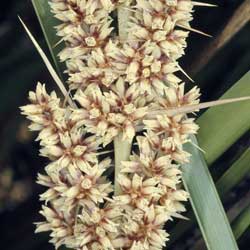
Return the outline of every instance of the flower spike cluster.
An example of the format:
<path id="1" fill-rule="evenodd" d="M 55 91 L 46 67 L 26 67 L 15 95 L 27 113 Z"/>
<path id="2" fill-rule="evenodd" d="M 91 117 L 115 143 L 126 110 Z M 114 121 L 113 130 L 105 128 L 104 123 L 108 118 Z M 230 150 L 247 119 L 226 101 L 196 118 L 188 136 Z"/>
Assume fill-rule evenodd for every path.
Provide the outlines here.
<path id="1" fill-rule="evenodd" d="M 121 0 L 50 0 L 51 12 L 61 23 L 56 28 L 57 34 L 66 45 L 59 55 L 61 61 L 66 61 L 69 87 L 73 92 L 73 97 L 76 107 L 65 107 L 55 93 L 48 94 L 44 85 L 38 83 L 36 91 L 29 94 L 30 104 L 21 107 L 22 112 L 31 122 L 30 129 L 39 133 L 37 138 L 41 146 L 40 154 L 49 159 L 49 163 L 45 168 L 45 173 L 38 175 L 38 183 L 48 188 L 40 197 L 44 204 L 40 213 L 46 221 L 37 223 L 37 232 L 50 231 L 51 241 L 57 248 L 63 245 L 70 249 L 81 250 L 162 250 L 169 236 L 164 227 L 166 222 L 175 218 L 184 218 L 181 213 L 185 211 L 184 203 L 188 198 L 188 193 L 182 189 L 180 164 L 188 162 L 190 155 L 183 149 L 183 145 L 189 141 L 189 135 L 197 133 L 198 127 L 192 118 L 188 118 L 186 113 L 168 113 L 172 110 L 199 103 L 200 90 L 195 87 L 185 94 L 184 84 L 176 72 L 183 72 L 177 60 L 184 55 L 187 36 L 192 29 L 190 23 L 194 6 L 204 5 L 190 0 L 137 0 L 133 2 Z M 114 171 L 120 171 L 114 182 L 119 185 L 121 191 L 114 190 L 110 177 L 113 167 L 113 159 L 100 157 L 103 148 L 119 137 L 131 145 L 135 137 L 138 147 L 134 153 L 128 152 L 129 158 L 120 160 Z M 121 38 L 115 32 L 111 15 L 121 8 L 129 9 L 132 14 L 127 25 L 127 38 Z"/>
<path id="2" fill-rule="evenodd" d="M 53 91 L 50 95 L 46 93 L 45 85 L 38 83 L 36 92 L 30 92 L 29 97 L 31 104 L 21 107 L 22 112 L 32 122 L 29 129 L 39 131 L 38 139 L 42 148 L 40 152 L 42 156 L 49 158 L 50 162 L 45 169 L 46 175 L 38 174 L 38 183 L 48 188 L 47 191 L 40 196 L 40 200 L 45 201 L 45 205 L 42 207 L 41 214 L 46 218 L 46 222 L 38 223 L 36 232 L 51 231 L 52 242 L 57 248 L 62 245 L 77 249 L 86 249 L 89 244 L 105 249 L 107 244 L 111 245 L 111 237 L 107 234 L 112 234 L 117 230 L 115 223 L 111 220 L 120 215 L 119 209 L 106 202 L 110 194 L 113 190 L 111 182 L 106 179 L 103 174 L 110 166 L 111 161 L 107 158 L 98 162 L 97 152 L 100 142 L 95 136 L 91 136 L 80 130 L 72 118 L 72 111 L 62 107 L 59 100 Z M 99 234 L 105 234 L 100 242 Z M 102 203 L 103 208 L 100 208 Z"/>

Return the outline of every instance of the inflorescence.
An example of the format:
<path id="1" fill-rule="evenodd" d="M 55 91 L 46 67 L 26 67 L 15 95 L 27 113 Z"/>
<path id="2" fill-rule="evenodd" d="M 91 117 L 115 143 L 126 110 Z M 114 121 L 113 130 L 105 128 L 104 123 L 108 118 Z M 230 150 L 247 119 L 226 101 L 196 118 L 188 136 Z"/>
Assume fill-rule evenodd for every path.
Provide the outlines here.
<path id="1" fill-rule="evenodd" d="M 189 135 L 197 133 L 198 127 L 193 120 L 184 113 L 169 115 L 166 110 L 199 103 L 199 90 L 195 87 L 185 94 L 184 83 L 175 73 L 182 70 L 178 63 L 178 59 L 183 56 L 192 18 L 193 7 L 204 4 L 188 0 L 136 0 L 135 2 L 114 0 L 51 0 L 50 5 L 54 16 L 62 22 L 56 28 L 57 34 L 66 45 L 59 55 L 61 61 L 65 61 L 67 66 L 68 83 L 77 107 L 65 106 L 55 92 L 48 94 L 44 85 L 38 83 L 36 91 L 29 93 L 30 104 L 21 107 L 22 112 L 31 122 L 30 129 L 39 133 L 37 138 L 41 146 L 40 154 L 49 159 L 49 163 L 45 168 L 45 174 L 39 174 L 37 182 L 48 189 L 39 197 L 44 203 L 41 212 L 46 221 L 37 223 L 36 232 L 50 231 L 51 241 L 57 249 L 62 245 L 74 250 L 162 250 L 169 236 L 164 229 L 165 223 L 175 217 L 184 218 L 181 214 L 185 209 L 183 204 L 188 198 L 188 193 L 182 189 L 180 164 L 188 162 L 189 155 L 182 146 L 189 141 Z M 100 157 L 103 148 L 114 140 L 119 135 L 130 144 L 135 137 L 138 150 L 132 153 L 130 158 L 121 162 L 120 172 L 116 181 L 119 185 L 121 191 L 115 195 L 112 181 L 108 176 L 114 168 L 113 159 Z M 127 36 L 125 40 L 120 38 L 111 25 L 113 21 L 111 17 L 119 8 L 126 8 L 132 13 L 127 28 Z"/>

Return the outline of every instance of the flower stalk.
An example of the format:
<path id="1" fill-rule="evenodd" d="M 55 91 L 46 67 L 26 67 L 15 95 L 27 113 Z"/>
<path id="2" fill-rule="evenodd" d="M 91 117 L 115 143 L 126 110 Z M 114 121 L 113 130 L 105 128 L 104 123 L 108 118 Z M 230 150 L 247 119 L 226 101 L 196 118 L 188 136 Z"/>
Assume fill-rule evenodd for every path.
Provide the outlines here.
<path id="1" fill-rule="evenodd" d="M 118 24 L 119 38 L 121 40 L 126 41 L 127 37 L 127 27 L 131 14 L 131 12 L 126 5 L 126 3 L 122 3 L 117 9 L 118 20 Z"/>
<path id="2" fill-rule="evenodd" d="M 123 134 L 119 134 L 115 139 L 114 137 L 114 143 L 115 161 L 115 168 L 114 193 L 116 196 L 122 194 L 122 191 L 119 183 L 118 182 L 118 177 L 121 173 L 122 163 L 124 161 L 128 161 L 130 156 L 131 150 L 132 142 L 127 140 L 123 140 L 122 135 Z"/>
<path id="3" fill-rule="evenodd" d="M 120 132 L 120 134 L 114 138 L 114 142 L 115 162 L 115 170 L 114 189 L 114 193 L 116 196 L 121 194 L 122 192 L 120 185 L 118 182 L 118 177 L 121 173 L 122 161 L 128 161 L 129 159 L 130 154 L 132 145 L 132 141 L 127 140 L 123 140 L 123 136 Z M 125 3 L 121 3 L 121 5 L 117 7 L 118 25 L 119 39 L 124 40 L 126 40 L 128 36 L 127 32 L 128 24 L 131 13 L 127 8 L 126 10 L 126 1 Z"/>

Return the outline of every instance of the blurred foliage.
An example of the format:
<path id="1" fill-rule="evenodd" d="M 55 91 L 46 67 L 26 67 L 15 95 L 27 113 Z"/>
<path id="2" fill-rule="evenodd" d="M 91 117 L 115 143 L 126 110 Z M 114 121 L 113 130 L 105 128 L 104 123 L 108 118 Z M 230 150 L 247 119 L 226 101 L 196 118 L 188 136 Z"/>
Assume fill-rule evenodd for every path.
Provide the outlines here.
<path id="1" fill-rule="evenodd" d="M 39 220 L 38 212 L 40 205 L 38 199 L 38 195 L 41 191 L 39 186 L 35 182 L 37 172 L 42 170 L 45 160 L 38 156 L 38 145 L 33 141 L 34 137 L 27 130 L 27 122 L 20 116 L 18 107 L 26 103 L 27 90 L 33 89 L 37 81 L 46 82 L 49 89 L 56 88 L 46 69 L 36 51 L 27 37 L 17 18 L 17 14 L 21 16 L 48 55 L 49 51 L 30 0 L 9 1 L 2 1 L 0 12 L 0 51 L 1 55 L 0 68 L 1 87 L 0 94 L 0 134 L 1 138 L 0 157 L 0 226 L 1 235 L 0 240 L 1 249 L 10 250 L 49 250 L 54 248 L 48 242 L 48 235 L 44 234 L 34 235 L 34 227 L 33 222 Z M 185 56 L 181 62 L 182 67 L 190 74 L 201 88 L 203 94 L 202 99 L 206 101 L 218 98 L 246 73 L 250 68 L 250 26 L 249 22 L 213 56 L 209 63 L 200 70 L 196 71 L 194 62 L 206 55 L 206 49 L 222 32 L 237 9 L 245 1 L 241 0 L 219 0 L 211 2 L 220 6 L 212 9 L 204 8 L 197 8 L 192 26 L 210 34 L 215 37 L 210 39 L 195 34 L 191 34 Z M 250 181 L 249 174 L 239 176 L 234 188 L 228 188 L 223 204 L 227 211 L 230 221 L 234 221 L 233 226 L 242 225 L 237 232 L 237 235 L 244 227 L 244 233 L 239 239 L 240 250 L 249 249 L 250 239 L 250 232 L 244 222 L 244 218 L 249 218 L 249 203 L 248 196 Z M 247 149 L 250 145 L 249 131 L 247 131 L 219 158 L 211 165 L 211 172 L 219 187 L 223 187 L 222 177 L 228 172 L 231 165 L 235 167 L 236 161 L 243 168 L 242 163 L 246 164 L 248 158 L 244 158 Z M 198 227 L 193 223 L 188 231 L 184 231 L 179 239 L 169 246 L 168 250 L 205 249 Z M 185 228 L 188 222 L 181 221 L 178 228 Z M 175 222 L 167 225 L 169 231 L 176 227 Z M 231 176 L 229 171 L 226 178 Z M 190 88 L 194 85 L 190 82 Z M 193 214 L 189 213 L 191 219 Z"/>

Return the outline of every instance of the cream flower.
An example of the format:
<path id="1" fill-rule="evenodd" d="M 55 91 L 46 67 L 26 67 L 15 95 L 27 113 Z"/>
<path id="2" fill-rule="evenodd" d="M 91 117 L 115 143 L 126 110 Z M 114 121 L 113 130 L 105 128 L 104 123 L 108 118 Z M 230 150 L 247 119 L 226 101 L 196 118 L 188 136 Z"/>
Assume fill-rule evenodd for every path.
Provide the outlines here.
<path id="1" fill-rule="evenodd" d="M 176 60 L 184 54 L 184 50 L 186 46 L 186 39 L 188 35 L 188 32 L 176 29 L 179 26 L 188 28 L 190 27 L 189 22 L 193 19 L 191 14 L 193 5 L 191 1 L 172 1 L 168 3 L 164 4 L 160 0 L 149 1 L 141 0 L 136 3 L 137 11 L 134 18 L 131 18 L 131 21 L 129 25 L 129 35 L 128 40 L 146 41 L 150 40 L 156 43 L 159 49 L 167 56 L 172 60 Z"/>
<path id="2" fill-rule="evenodd" d="M 76 248 L 96 250 L 97 249 L 110 250 L 114 250 L 111 240 L 112 240 L 112 235 L 116 233 L 118 225 L 112 221 L 117 218 L 121 215 L 121 211 L 119 209 L 112 207 L 107 207 L 103 209 L 95 208 L 91 210 L 87 209 L 83 209 L 78 217 L 79 225 L 78 223 L 75 229 L 75 239 L 72 243 L 71 247 Z"/>
<path id="3" fill-rule="evenodd" d="M 157 150 L 167 155 L 173 160 L 179 163 L 187 163 L 189 160 L 190 154 L 187 152 L 183 150 L 183 145 L 181 144 L 177 145 L 176 142 L 173 137 L 169 137 L 167 138 L 163 135 L 157 135 L 151 131 L 149 131 L 145 134 L 149 141 L 151 145 L 154 150 Z"/>
<path id="4" fill-rule="evenodd" d="M 187 118 L 182 115 L 178 115 L 171 117 L 165 116 L 158 115 L 155 120 L 144 120 L 143 123 L 145 124 L 146 128 L 147 129 L 152 131 L 158 135 L 162 135 L 163 134 L 167 137 L 172 137 L 175 142 L 176 146 L 183 144 L 184 144 L 189 141 L 189 135 L 194 134 L 196 134 L 198 129 L 199 128 L 197 124 L 195 124 L 194 119 L 190 118 Z"/>
<path id="5" fill-rule="evenodd" d="M 86 88 L 89 84 L 95 84 L 101 86 L 110 86 L 119 76 L 119 72 L 112 68 L 111 62 L 107 56 L 104 51 L 99 48 L 91 51 L 90 57 L 86 61 L 86 65 L 84 64 L 78 64 L 79 69 L 78 73 L 74 68 L 69 74 L 70 78 L 69 76 L 70 88 L 73 89 L 82 89 Z"/>
<path id="6" fill-rule="evenodd" d="M 46 218 L 46 222 L 42 222 L 36 223 L 37 226 L 36 233 L 48 231 L 52 231 L 50 235 L 52 239 L 49 241 L 54 244 L 56 248 L 58 248 L 62 245 L 67 245 L 68 242 L 72 240 L 73 236 L 73 222 L 69 214 L 65 214 L 60 211 L 57 207 L 53 206 L 51 208 L 46 206 L 42 206 L 42 211 L 41 209 L 40 214 L 44 216 Z"/>
<path id="7" fill-rule="evenodd" d="M 77 177 L 73 179 L 71 174 L 65 171 L 61 171 L 56 175 L 54 174 L 49 176 L 39 175 L 38 178 L 38 183 L 45 186 L 49 188 L 46 192 L 40 195 L 41 199 L 47 202 L 62 197 L 67 205 L 67 209 L 69 211 L 77 205 L 88 206 L 94 206 L 94 204 L 103 203 L 104 199 L 108 197 L 109 193 L 113 191 L 111 187 L 111 183 L 104 178 L 100 178 L 108 166 L 103 167 L 102 165 L 110 162 L 97 164 L 93 166 L 87 164 L 79 169 L 73 177 Z"/>
<path id="8" fill-rule="evenodd" d="M 124 138 L 131 141 L 135 134 L 137 124 L 140 123 L 147 112 L 147 107 L 144 106 L 148 102 L 147 98 L 140 96 L 140 92 L 136 88 L 136 86 L 127 87 L 121 77 L 116 83 L 112 90 L 108 92 L 102 92 L 98 86 L 91 86 L 84 92 L 80 91 L 75 95 L 75 99 L 78 101 L 82 108 L 74 111 L 73 114 L 72 119 L 77 122 L 78 126 L 86 126 L 87 131 L 103 137 L 104 145 L 108 144 L 119 132 L 123 132 Z"/>
<path id="9" fill-rule="evenodd" d="M 165 186 L 161 186 L 163 194 L 161 198 L 160 199 L 160 203 L 163 207 L 163 211 L 171 217 L 183 218 L 183 216 L 179 214 L 186 211 L 185 206 L 184 207 L 183 202 L 185 202 L 188 200 L 189 196 L 187 192 L 181 189 L 177 190 L 169 188 L 168 188 Z"/>
<path id="10" fill-rule="evenodd" d="M 57 97 L 55 92 L 53 92 L 49 95 L 46 90 L 45 86 L 38 82 L 35 92 L 31 91 L 29 93 L 29 100 L 32 103 L 21 107 L 22 114 L 26 116 L 32 122 L 29 128 L 33 131 L 38 131 L 45 130 L 46 136 L 52 136 L 58 130 L 57 126 L 63 127 L 64 124 L 58 124 L 63 118 L 65 114 L 65 111 L 61 109 L 60 104 L 60 99 Z"/>
<path id="11" fill-rule="evenodd" d="M 66 33 L 67 29 L 64 29 L 65 36 L 67 37 L 71 36 L 71 47 L 68 47 L 61 51 L 59 55 L 61 60 L 64 61 L 68 59 L 73 59 L 78 58 L 83 59 L 85 58 L 84 54 L 90 53 L 93 48 L 103 47 L 106 43 L 106 39 L 110 34 L 113 28 L 109 28 L 111 21 L 108 22 L 102 25 L 101 24 L 97 24 L 91 25 L 90 29 L 86 32 L 81 26 L 74 27 L 74 26 L 69 28 L 69 35 Z"/>
<path id="12" fill-rule="evenodd" d="M 174 86 L 168 87 L 168 88 L 164 90 L 164 96 L 159 98 L 158 100 L 158 104 L 162 107 L 166 108 L 165 109 L 173 107 L 178 107 L 188 105 L 192 105 L 197 104 L 199 103 L 199 99 L 200 93 L 198 88 L 196 87 L 192 88 L 189 92 L 185 93 L 184 90 L 184 83 L 182 83 L 182 84 Z"/>
<path id="13" fill-rule="evenodd" d="M 45 157 L 47 157 L 52 160 L 57 162 L 59 169 L 67 167 L 72 164 L 79 167 L 86 162 L 90 162 L 94 163 L 97 162 L 97 156 L 96 158 L 97 149 L 100 143 L 95 136 L 91 136 L 84 138 L 82 131 L 78 129 L 74 128 L 69 131 L 63 133 L 59 133 L 59 140 L 58 144 L 53 145 L 49 145 L 43 144 L 44 147 L 40 150 L 40 154 Z"/>
<path id="14" fill-rule="evenodd" d="M 122 205 L 128 204 L 139 208 L 143 210 L 148 205 L 149 205 L 152 200 L 160 197 L 160 194 L 161 190 L 157 187 L 158 181 L 154 178 L 150 178 L 143 180 L 143 177 L 140 176 L 136 174 L 135 173 L 131 179 L 124 175 L 119 175 L 117 180 L 121 187 L 122 191 L 122 195 L 118 196 L 115 197 L 115 200 L 119 203 L 124 204 Z"/>
<path id="15" fill-rule="evenodd" d="M 165 243 L 168 239 L 168 235 L 163 228 L 164 222 L 170 218 L 166 214 L 162 213 L 158 210 L 152 205 L 147 209 L 142 219 L 138 221 L 136 221 L 129 219 L 124 223 L 122 228 L 128 237 L 130 241 L 130 247 L 127 249 L 134 250 L 161 250 L 165 245 Z"/>
<path id="16" fill-rule="evenodd" d="M 111 0 L 106 0 L 69 0 L 65 1 L 61 0 L 51 0 L 50 5 L 55 17 L 61 21 L 62 23 L 56 27 L 58 36 L 62 37 L 62 41 L 66 41 L 66 47 L 60 52 L 59 56 L 62 61 L 67 61 L 68 72 L 70 75 L 69 84 L 75 88 L 79 85 L 80 79 L 84 78 L 85 79 L 96 73 L 89 70 L 88 75 L 84 72 L 88 64 L 88 58 L 91 54 L 92 50 L 95 48 L 103 50 L 113 29 L 110 25 L 112 21 L 109 14 L 115 7 Z M 77 83 L 73 82 L 77 80 Z"/>
<path id="17" fill-rule="evenodd" d="M 111 64 L 118 71 L 122 71 L 126 81 L 127 81 L 132 85 L 137 85 L 137 89 L 140 89 L 140 92 L 145 93 L 156 95 L 162 95 L 167 85 L 171 84 L 175 84 L 181 81 L 178 77 L 174 76 L 173 73 L 179 70 L 177 63 L 173 63 L 169 58 L 169 57 L 163 54 L 162 53 L 160 47 L 154 42 L 148 41 L 143 44 L 137 43 L 132 45 L 124 44 L 123 48 L 119 50 L 114 53 L 110 53 L 109 55 L 113 60 L 111 60 Z"/>
<path id="18" fill-rule="evenodd" d="M 149 142 L 146 137 L 137 137 L 137 141 L 139 146 L 139 150 L 140 152 L 139 156 L 133 154 L 130 158 L 130 161 L 123 161 L 122 164 L 123 168 L 121 169 L 122 173 L 136 173 L 147 176 L 148 178 L 153 177 L 158 181 L 159 185 L 163 185 L 176 190 L 178 184 L 180 183 L 181 176 L 181 172 L 176 164 L 173 163 L 171 157 L 168 155 L 161 156 L 157 156 L 157 152 L 152 149 Z"/>

